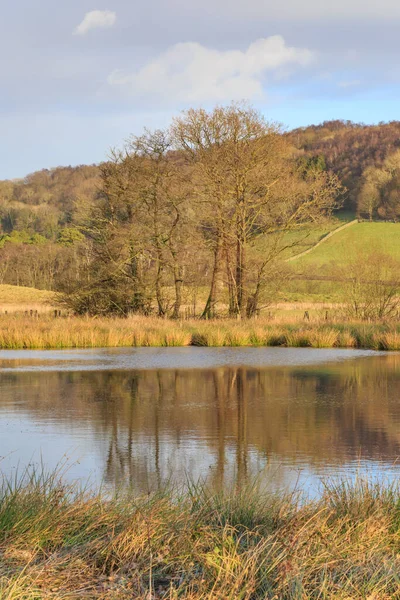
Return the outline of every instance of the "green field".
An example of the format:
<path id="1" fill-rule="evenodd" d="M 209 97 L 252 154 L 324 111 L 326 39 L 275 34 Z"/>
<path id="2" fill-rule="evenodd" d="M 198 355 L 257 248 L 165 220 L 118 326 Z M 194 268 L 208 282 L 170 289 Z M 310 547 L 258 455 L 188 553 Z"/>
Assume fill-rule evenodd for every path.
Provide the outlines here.
<path id="1" fill-rule="evenodd" d="M 287 259 L 310 249 L 319 242 L 331 232 L 344 224 L 337 219 L 333 219 L 320 224 L 311 226 L 306 225 L 292 231 L 287 232 L 284 236 L 281 243 L 288 247 L 281 255 L 283 259 Z M 267 235 L 258 238 L 255 243 L 254 248 L 255 252 L 267 252 L 275 239 L 273 235 Z"/>
<path id="2" fill-rule="evenodd" d="M 361 254 L 367 255 L 374 251 L 390 255 L 392 258 L 400 261 L 400 223 L 359 222 L 337 233 L 305 256 L 300 258 L 292 263 L 298 265 L 302 268 L 309 267 L 319 268 L 326 265 L 338 265 L 345 266 L 351 257 Z"/>
<path id="3" fill-rule="evenodd" d="M 352 225 L 336 233 L 303 256 L 287 263 L 292 271 L 293 279 L 289 278 L 280 289 L 280 302 L 322 302 L 335 303 L 344 301 L 344 285 L 339 281 L 322 281 L 317 279 L 323 277 L 338 277 L 335 269 L 339 267 L 342 272 L 342 277 L 346 275 L 346 267 L 354 259 L 368 262 L 373 254 L 383 254 L 400 263 L 400 223 L 374 222 L 360 222 Z M 318 226 L 313 237 L 317 244 L 322 238 L 316 239 L 321 230 Z M 301 248 L 296 254 L 309 249 Z M 315 281 L 311 278 L 315 276 Z"/>

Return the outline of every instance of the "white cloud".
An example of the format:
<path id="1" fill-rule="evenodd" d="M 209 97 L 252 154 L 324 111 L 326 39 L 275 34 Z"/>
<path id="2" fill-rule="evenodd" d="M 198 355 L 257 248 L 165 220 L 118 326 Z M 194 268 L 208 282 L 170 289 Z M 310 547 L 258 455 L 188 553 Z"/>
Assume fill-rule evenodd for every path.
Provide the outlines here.
<path id="1" fill-rule="evenodd" d="M 107 82 L 112 86 L 119 86 L 133 95 L 148 98 L 157 98 L 165 101 L 194 102 L 220 101 L 242 99 L 253 99 L 262 96 L 265 76 L 270 72 L 276 76 L 286 72 L 289 67 L 304 67 L 313 62 L 315 56 L 311 50 L 287 46 L 284 39 L 279 35 L 257 40 L 244 51 L 236 50 L 220 51 L 207 48 L 197 43 L 180 43 L 173 46 L 133 74 L 118 70 L 110 74 Z"/>
<path id="2" fill-rule="evenodd" d="M 95 10 L 87 13 L 81 23 L 76 27 L 74 31 L 74 35 L 85 35 L 89 30 L 99 28 L 111 28 L 115 24 L 116 20 L 116 13 L 108 10 L 103 11 Z"/>

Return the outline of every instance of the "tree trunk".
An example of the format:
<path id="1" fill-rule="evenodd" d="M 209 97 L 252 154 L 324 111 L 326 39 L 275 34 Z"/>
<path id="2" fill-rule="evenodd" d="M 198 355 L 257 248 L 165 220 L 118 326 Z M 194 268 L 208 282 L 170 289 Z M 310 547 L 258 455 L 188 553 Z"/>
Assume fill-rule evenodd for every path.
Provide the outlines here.
<path id="1" fill-rule="evenodd" d="M 158 316 L 162 318 L 166 316 L 166 309 L 164 301 L 162 292 L 163 288 L 162 283 L 162 278 L 164 266 L 163 255 L 162 249 L 159 243 L 158 238 L 156 238 L 156 247 L 157 263 L 157 267 L 155 285 L 155 290 L 158 309 Z"/>
<path id="2" fill-rule="evenodd" d="M 251 318 L 255 316 L 257 314 L 259 298 L 258 296 L 258 292 L 255 292 L 254 294 L 248 297 L 247 302 L 246 314 L 247 318 Z"/>
<path id="3" fill-rule="evenodd" d="M 209 319 L 215 317 L 215 307 L 216 303 L 217 289 L 218 277 L 221 270 L 222 248 L 222 243 L 221 236 L 222 235 L 218 234 L 214 251 L 214 263 L 211 282 L 209 295 L 202 315 L 202 319 Z"/>
<path id="4" fill-rule="evenodd" d="M 246 310 L 247 318 L 251 318 L 255 316 L 258 312 L 262 279 L 264 272 L 266 263 L 263 264 L 259 270 L 257 276 L 257 281 L 256 286 L 254 291 L 247 299 L 247 305 Z"/>
<path id="5" fill-rule="evenodd" d="M 245 227 L 242 216 L 238 216 L 237 223 L 237 229 L 236 260 L 236 284 L 237 304 L 236 313 L 241 318 L 246 318 L 247 304 L 247 299 L 246 272 L 245 234 L 244 236 Z"/>
<path id="6" fill-rule="evenodd" d="M 157 302 L 158 310 L 158 317 L 165 317 L 165 309 L 163 301 L 162 290 L 161 280 L 162 274 L 163 269 L 160 260 L 158 260 L 157 271 L 155 285 L 156 298 Z"/>
<path id="7" fill-rule="evenodd" d="M 225 248 L 226 262 L 226 269 L 228 286 L 229 304 L 229 315 L 232 316 L 237 313 L 236 294 L 236 289 L 234 275 L 233 275 L 231 262 L 229 248 L 227 244 Z"/>
<path id="8" fill-rule="evenodd" d="M 174 319 L 179 319 L 182 300 L 182 286 L 183 282 L 182 271 L 180 267 L 175 267 L 174 270 L 175 292 L 175 300 L 173 312 L 172 317 Z"/>

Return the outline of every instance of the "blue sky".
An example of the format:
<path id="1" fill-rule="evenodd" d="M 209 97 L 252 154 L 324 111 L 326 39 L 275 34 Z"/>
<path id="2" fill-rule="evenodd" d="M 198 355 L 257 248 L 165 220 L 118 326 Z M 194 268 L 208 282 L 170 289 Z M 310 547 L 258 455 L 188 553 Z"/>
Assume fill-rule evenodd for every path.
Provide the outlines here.
<path id="1" fill-rule="evenodd" d="M 209 106 L 246 98 L 269 118 L 291 128 L 335 118 L 349 119 L 369 123 L 399 119 L 400 64 L 398 60 L 400 13 L 400 3 L 393 0 L 338 0 L 334 3 L 314 0 L 206 0 L 149 0 L 142 2 L 127 0 L 71 0 L 67 3 L 56 3 L 52 0 L 16 0 L 3 4 L 0 25 L 0 179 L 21 177 L 35 170 L 62 165 L 100 162 L 105 159 L 110 147 L 121 144 L 131 133 L 139 133 L 145 125 L 150 128 L 168 125 L 172 115 L 190 106 Z"/>

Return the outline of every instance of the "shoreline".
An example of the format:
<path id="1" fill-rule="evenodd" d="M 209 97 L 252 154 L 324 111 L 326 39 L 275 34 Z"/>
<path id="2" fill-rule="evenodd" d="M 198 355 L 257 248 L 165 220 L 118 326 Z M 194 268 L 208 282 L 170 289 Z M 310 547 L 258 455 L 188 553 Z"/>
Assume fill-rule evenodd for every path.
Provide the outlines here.
<path id="1" fill-rule="evenodd" d="M 282 319 L 274 321 L 263 319 L 244 321 L 222 319 L 206 321 L 194 320 L 176 321 L 160 319 L 154 317 L 106 318 L 90 319 L 82 317 L 54 318 L 50 317 L 32 318 L 24 316 L 0 316 L 0 350 L 113 348 L 127 347 L 258 347 L 351 348 L 384 351 L 400 351 L 400 323 L 394 322 L 381 323 L 312 321 L 308 322 Z"/>

